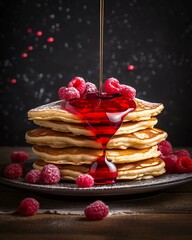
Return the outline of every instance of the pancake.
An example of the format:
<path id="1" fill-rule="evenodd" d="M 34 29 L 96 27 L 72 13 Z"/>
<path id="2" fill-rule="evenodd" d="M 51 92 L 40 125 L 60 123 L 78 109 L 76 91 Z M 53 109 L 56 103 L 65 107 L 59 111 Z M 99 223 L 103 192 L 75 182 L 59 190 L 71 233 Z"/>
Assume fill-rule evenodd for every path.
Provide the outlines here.
<path id="1" fill-rule="evenodd" d="M 70 164 L 74 165 L 91 164 L 100 156 L 102 155 L 102 150 L 100 149 L 82 148 L 78 147 L 68 148 L 53 148 L 46 146 L 40 146 L 36 145 L 32 147 L 33 152 L 41 159 L 48 163 L 57 164 Z M 124 163 L 128 163 L 135 162 L 151 158 L 157 157 L 161 154 L 160 153 L 157 148 L 157 146 L 154 146 L 150 148 L 140 149 L 136 149 L 130 148 L 125 150 L 113 149 L 107 150 L 106 155 L 107 153 L 107 158 L 116 164 Z"/>
<path id="2" fill-rule="evenodd" d="M 34 120 L 34 123 L 39 126 L 43 127 L 50 128 L 53 130 L 63 132 L 68 132 L 78 135 L 92 136 L 92 135 L 91 131 L 87 130 L 85 125 L 82 124 L 68 123 L 62 121 L 48 120 Z M 124 122 L 115 134 L 116 135 L 127 134 L 138 131 L 143 129 L 150 128 L 154 127 L 157 123 L 157 118 L 154 117 L 150 118 L 151 119 L 140 121 L 136 121 Z"/>
<path id="3" fill-rule="evenodd" d="M 166 132 L 160 129 L 156 128 L 150 128 L 142 130 L 130 134 L 124 135 L 113 136 L 113 137 L 110 141 L 107 146 L 108 149 L 126 149 L 130 148 L 141 149 L 149 148 L 156 145 L 167 138 L 167 136 L 168 136 Z"/>
<path id="4" fill-rule="evenodd" d="M 77 136 L 69 133 L 65 133 L 52 130 L 48 128 L 36 128 L 38 129 L 31 130 L 27 132 L 25 137 L 27 142 L 31 144 L 36 145 L 49 146 L 53 148 L 79 147 L 102 149 L 102 145 L 93 138 L 80 135 Z M 122 149 L 133 148 L 142 149 L 151 147 L 166 139 L 167 133 L 162 130 L 155 128 L 150 128 L 142 130 L 129 134 L 119 135 L 115 136 L 111 139 L 107 146 L 108 149 Z"/>
<path id="5" fill-rule="evenodd" d="M 118 170 L 118 173 L 117 180 L 135 180 L 150 179 L 157 176 L 161 175 L 165 173 L 165 164 L 161 159 L 157 158 L 150 158 L 152 159 L 143 160 L 135 163 L 121 164 L 117 164 L 116 166 Z M 71 180 L 75 181 L 77 177 L 81 174 L 82 174 L 88 173 L 90 166 L 91 165 L 66 165 L 58 164 L 57 166 L 59 167 L 61 175 L 61 179 L 64 180 Z M 40 170 L 47 164 L 45 161 L 41 160 L 37 160 L 37 161 L 33 163 L 33 167 Z"/>
<path id="6" fill-rule="evenodd" d="M 122 180 L 137 180 L 150 179 L 161 175 L 165 173 L 166 172 L 165 165 L 164 161 L 159 158 L 152 158 L 146 160 L 135 162 L 137 163 L 121 164 L 117 165 L 118 172 L 118 176 L 117 179 Z"/>
<path id="7" fill-rule="evenodd" d="M 65 103 L 63 100 L 59 100 L 61 101 L 52 102 L 48 104 L 40 106 L 36 108 L 32 109 L 28 112 L 28 116 L 29 120 L 55 120 L 62 121 L 70 123 L 81 123 L 81 119 L 76 115 L 69 112 L 65 110 L 64 109 L 63 107 Z M 129 121 L 138 121 L 150 119 L 152 116 L 156 116 L 157 115 L 162 111 L 164 107 L 162 103 L 153 103 L 136 98 L 135 99 L 136 105 L 136 109 L 125 116 L 127 117 L 124 118 L 124 122 Z"/>
<path id="8" fill-rule="evenodd" d="M 91 165 L 80 165 L 58 164 L 57 165 L 55 164 L 60 170 L 61 179 L 64 180 L 71 180 L 75 181 L 77 177 L 81 174 L 85 174 L 88 173 L 90 166 Z M 39 159 L 33 163 L 33 168 L 36 169 L 41 170 L 47 163 L 41 159 Z"/>

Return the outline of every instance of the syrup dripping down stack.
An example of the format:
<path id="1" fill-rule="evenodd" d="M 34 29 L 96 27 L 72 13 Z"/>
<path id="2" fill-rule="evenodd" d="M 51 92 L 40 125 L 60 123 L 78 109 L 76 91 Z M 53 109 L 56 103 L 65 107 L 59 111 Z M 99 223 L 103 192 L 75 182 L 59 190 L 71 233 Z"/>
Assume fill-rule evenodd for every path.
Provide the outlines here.
<path id="1" fill-rule="evenodd" d="M 80 120 L 77 115 L 63 109 L 63 101 L 59 100 L 30 110 L 28 113 L 29 120 L 32 120 L 37 126 L 37 128 L 30 130 L 26 133 L 26 141 L 33 145 L 32 149 L 39 159 L 33 164 L 33 168 L 40 169 L 46 164 L 52 163 L 58 166 L 60 170 L 62 180 L 68 180 L 75 181 L 79 174 L 88 173 L 91 165 L 102 153 L 102 146 L 93 137 L 91 133 Z M 162 103 L 153 103 L 135 98 L 136 107 L 135 111 L 131 112 L 125 117 L 121 126 L 107 145 L 107 158 L 114 163 L 117 168 L 118 172 L 117 180 L 136 180 L 149 179 L 161 175 L 165 173 L 165 165 L 163 161 L 157 157 L 160 155 L 157 147 L 158 143 L 167 138 L 167 133 L 156 127 L 158 121 L 157 117 L 162 111 L 164 107 Z"/>

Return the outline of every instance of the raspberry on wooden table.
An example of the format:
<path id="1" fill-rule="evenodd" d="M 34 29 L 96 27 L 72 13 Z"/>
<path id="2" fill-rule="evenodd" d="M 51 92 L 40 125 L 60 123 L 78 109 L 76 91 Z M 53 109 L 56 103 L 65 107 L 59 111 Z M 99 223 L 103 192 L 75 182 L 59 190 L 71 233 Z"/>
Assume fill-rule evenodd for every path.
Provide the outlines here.
<path id="1" fill-rule="evenodd" d="M 91 221 L 101 220 L 108 215 L 109 211 L 109 209 L 107 205 L 103 202 L 99 200 L 98 200 L 94 202 L 89 205 L 85 208 L 84 213 L 87 219 Z"/>
<path id="2" fill-rule="evenodd" d="M 20 163 L 25 161 L 29 159 L 29 156 L 27 152 L 25 151 L 13 151 L 11 154 L 11 161 L 14 163 Z"/>
<path id="3" fill-rule="evenodd" d="M 40 206 L 39 202 L 36 199 L 32 198 L 25 198 L 25 199 L 21 201 L 19 205 L 17 210 L 19 214 L 23 215 L 24 216 L 31 216 L 33 215 L 39 210 Z"/>
<path id="4" fill-rule="evenodd" d="M 60 180 L 60 171 L 58 167 L 52 164 L 49 164 L 45 165 L 41 171 L 40 178 L 40 182 L 46 184 L 55 184 L 59 182 Z"/>
<path id="5" fill-rule="evenodd" d="M 77 177 L 76 182 L 77 187 L 82 188 L 88 188 L 93 186 L 94 184 L 94 180 L 92 176 L 88 174 L 81 174 Z"/>
<path id="6" fill-rule="evenodd" d="M 14 179 L 18 179 L 16 178 L 22 177 L 23 173 L 23 168 L 20 164 L 16 163 L 13 163 L 6 165 L 4 169 L 3 170 L 3 174 L 5 178 Z"/>

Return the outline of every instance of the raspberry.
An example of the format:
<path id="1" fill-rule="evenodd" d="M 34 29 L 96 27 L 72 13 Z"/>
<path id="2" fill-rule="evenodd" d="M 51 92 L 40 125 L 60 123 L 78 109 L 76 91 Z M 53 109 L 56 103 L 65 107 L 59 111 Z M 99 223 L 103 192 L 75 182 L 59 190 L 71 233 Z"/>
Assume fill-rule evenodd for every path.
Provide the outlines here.
<path id="1" fill-rule="evenodd" d="M 120 90 L 121 94 L 130 99 L 131 100 L 133 100 L 134 99 L 136 95 L 136 91 L 133 87 L 125 85 L 120 85 L 121 89 Z"/>
<path id="2" fill-rule="evenodd" d="M 115 78 L 112 77 L 112 78 L 107 79 L 104 84 L 104 91 L 109 94 L 119 93 L 120 91 L 120 86 L 119 81 Z"/>
<path id="3" fill-rule="evenodd" d="M 171 154 L 173 151 L 172 146 L 170 142 L 166 140 L 161 141 L 158 145 L 158 149 L 161 153 L 161 154 L 165 156 Z"/>
<path id="4" fill-rule="evenodd" d="M 82 95 L 81 93 L 81 98 L 91 99 L 92 97 L 96 97 L 96 95 L 98 91 L 96 85 L 90 82 L 87 82 L 86 85 L 85 91 L 84 91 Z"/>
<path id="5" fill-rule="evenodd" d="M 60 87 L 58 91 L 58 95 L 61 100 L 66 98 L 63 96 L 65 96 L 64 93 L 64 90 L 67 88 L 63 86 L 64 87 Z"/>
<path id="6" fill-rule="evenodd" d="M 190 157 L 186 156 L 182 156 L 178 157 L 178 158 L 176 162 L 176 167 L 178 171 L 178 172 L 183 173 L 192 172 L 192 159 Z"/>
<path id="7" fill-rule="evenodd" d="M 178 157 L 182 156 L 186 156 L 190 157 L 190 156 L 189 152 L 185 149 L 181 149 L 181 150 L 174 151 L 174 154 L 178 156 Z"/>
<path id="8" fill-rule="evenodd" d="M 27 152 L 25 151 L 13 151 L 11 154 L 11 161 L 14 163 L 20 163 L 25 161 L 29 159 L 29 156 Z"/>
<path id="9" fill-rule="evenodd" d="M 3 173 L 4 177 L 11 179 L 16 179 L 22 176 L 23 174 L 23 168 L 20 164 L 16 163 L 12 163 L 8 165 L 4 168 Z"/>
<path id="10" fill-rule="evenodd" d="M 85 208 L 84 213 L 88 220 L 94 221 L 95 220 L 100 220 L 107 216 L 109 212 L 109 209 L 107 205 L 101 201 L 99 200 L 98 200 L 94 202 L 89 205 Z"/>
<path id="11" fill-rule="evenodd" d="M 90 82 L 88 82 L 87 81 L 86 86 L 84 93 L 94 93 L 98 91 L 96 85 Z"/>
<path id="12" fill-rule="evenodd" d="M 84 79 L 80 77 L 75 77 L 68 83 L 68 87 L 72 87 L 76 88 L 79 92 L 81 94 L 85 91 L 86 87 L 86 84 Z"/>
<path id="13" fill-rule="evenodd" d="M 40 178 L 40 182 L 46 184 L 55 184 L 59 182 L 60 180 L 60 171 L 58 167 L 52 164 L 49 164 L 45 165 L 41 171 Z"/>
<path id="14" fill-rule="evenodd" d="M 93 92 L 97 92 L 98 91 L 96 85 L 90 82 L 87 82 L 86 84 L 85 93 L 87 93 L 90 92 L 88 93 Z"/>
<path id="15" fill-rule="evenodd" d="M 39 209 L 40 205 L 38 201 L 36 199 L 32 198 L 25 198 L 25 199 L 21 201 L 19 205 L 17 211 L 18 209 L 19 214 L 20 214 L 24 216 L 31 216 L 35 214 Z"/>
<path id="16" fill-rule="evenodd" d="M 73 87 L 71 87 L 63 89 L 62 95 L 62 99 L 64 99 L 68 101 L 76 98 L 80 98 L 80 94 L 78 90 L 77 89 Z"/>
<path id="17" fill-rule="evenodd" d="M 40 177 L 41 171 L 37 169 L 33 169 L 27 173 L 24 179 L 25 182 L 34 184 L 35 183 L 39 183 L 40 181 Z"/>
<path id="18" fill-rule="evenodd" d="M 80 188 L 85 188 L 92 187 L 94 184 L 94 180 L 92 176 L 88 174 L 81 174 L 77 177 L 76 182 L 77 186 Z"/>
<path id="19" fill-rule="evenodd" d="M 177 172 L 176 163 L 176 162 L 178 158 L 177 156 L 173 154 L 170 154 L 165 156 L 161 155 L 160 157 L 165 163 L 165 167 L 167 172 L 170 173 L 175 173 Z"/>

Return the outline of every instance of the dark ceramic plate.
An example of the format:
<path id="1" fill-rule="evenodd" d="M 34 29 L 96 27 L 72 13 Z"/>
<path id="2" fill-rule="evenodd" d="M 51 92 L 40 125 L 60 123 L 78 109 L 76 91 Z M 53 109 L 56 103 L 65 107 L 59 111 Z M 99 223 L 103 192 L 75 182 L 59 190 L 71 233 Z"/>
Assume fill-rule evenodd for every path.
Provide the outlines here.
<path id="1" fill-rule="evenodd" d="M 13 180 L 2 177 L 2 171 L 3 165 L 0 165 L 1 169 L 0 182 L 5 185 L 19 189 L 36 193 L 46 194 L 50 195 L 71 196 L 115 196 L 119 195 L 140 194 L 145 194 L 145 193 L 161 191 L 171 187 L 175 186 L 189 182 L 192 182 L 192 173 L 176 174 L 165 174 L 161 176 L 149 180 L 133 181 L 117 181 L 117 183 L 112 185 L 97 185 L 93 187 L 89 188 L 76 188 L 76 184 L 63 181 L 61 183 L 52 185 L 32 184 L 24 183 L 23 179 L 17 180 Z M 30 168 L 31 164 L 29 167 Z"/>

